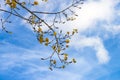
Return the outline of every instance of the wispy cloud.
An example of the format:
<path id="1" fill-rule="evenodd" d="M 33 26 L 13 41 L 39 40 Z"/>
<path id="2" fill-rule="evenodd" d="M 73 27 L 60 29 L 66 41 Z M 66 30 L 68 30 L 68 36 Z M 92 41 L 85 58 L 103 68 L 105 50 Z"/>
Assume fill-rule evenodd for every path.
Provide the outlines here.
<path id="1" fill-rule="evenodd" d="M 108 62 L 110 58 L 108 52 L 105 48 L 102 41 L 99 37 L 80 37 L 76 38 L 75 40 L 75 37 L 72 41 L 71 46 L 75 47 L 78 51 L 79 50 L 86 47 L 89 47 L 93 48 L 96 52 L 96 56 L 98 59 L 99 63 L 107 63 Z M 93 53 L 92 52 L 92 54 L 93 54 Z"/>

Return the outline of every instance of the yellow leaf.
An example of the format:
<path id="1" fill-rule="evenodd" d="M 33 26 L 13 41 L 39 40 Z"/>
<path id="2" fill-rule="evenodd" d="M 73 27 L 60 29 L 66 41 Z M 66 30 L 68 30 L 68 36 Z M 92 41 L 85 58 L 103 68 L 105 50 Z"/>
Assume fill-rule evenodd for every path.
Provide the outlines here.
<path id="1" fill-rule="evenodd" d="M 76 61 L 73 57 L 72 62 L 75 63 L 76 63 Z"/>
<path id="2" fill-rule="evenodd" d="M 46 37 L 45 42 L 47 42 L 48 44 L 49 41 L 48 37 L 47 39 Z"/>
<path id="3" fill-rule="evenodd" d="M 55 50 L 57 48 L 54 46 L 52 46 L 52 49 Z"/>
<path id="4" fill-rule="evenodd" d="M 69 56 L 67 55 L 69 54 L 64 54 L 65 57 Z"/>
<path id="5" fill-rule="evenodd" d="M 70 42 L 69 39 L 65 39 L 67 40 L 64 42 L 69 43 Z"/>
<path id="6" fill-rule="evenodd" d="M 70 33 L 71 32 L 67 32 L 68 36 Z"/>
<path id="7" fill-rule="evenodd" d="M 64 57 L 65 62 L 68 58 L 67 56 L 64 56 Z"/>
<path id="8" fill-rule="evenodd" d="M 6 0 L 6 4 L 10 4 L 10 0 Z"/>
<path id="9" fill-rule="evenodd" d="M 58 33 L 54 32 L 54 36 L 56 36 L 56 34 Z"/>
<path id="10" fill-rule="evenodd" d="M 46 46 L 48 46 L 48 43 L 45 43 Z"/>
<path id="11" fill-rule="evenodd" d="M 40 35 L 39 40 L 40 43 L 43 43 L 44 39 L 43 41 L 43 35 Z"/>
<path id="12" fill-rule="evenodd" d="M 13 0 L 12 1 L 12 3 L 10 5 L 11 8 L 16 8 L 16 2 Z"/>
<path id="13" fill-rule="evenodd" d="M 38 30 L 38 32 L 42 32 L 42 28 L 39 27 Z"/>
<path id="14" fill-rule="evenodd" d="M 39 4 L 38 1 L 34 1 L 34 5 L 38 5 Z"/>
<path id="15" fill-rule="evenodd" d="M 53 64 L 56 64 L 56 60 L 53 60 Z"/>

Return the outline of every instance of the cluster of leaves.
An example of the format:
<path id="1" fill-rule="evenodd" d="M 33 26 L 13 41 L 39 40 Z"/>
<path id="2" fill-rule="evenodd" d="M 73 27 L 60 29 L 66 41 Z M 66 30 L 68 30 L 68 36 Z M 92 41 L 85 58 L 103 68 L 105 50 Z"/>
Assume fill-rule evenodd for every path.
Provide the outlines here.
<path id="1" fill-rule="evenodd" d="M 76 33 L 78 33 L 78 30 L 74 28 L 72 32 L 67 31 L 69 32 L 64 33 L 58 28 L 60 27 L 56 27 L 55 24 L 63 24 L 67 21 L 71 21 L 75 20 L 78 15 L 72 10 L 72 8 L 76 8 L 81 9 L 81 7 L 79 7 L 79 4 L 83 4 L 83 1 L 85 0 L 73 0 L 72 4 L 70 5 L 66 8 L 60 11 L 56 12 L 47 12 L 33 11 L 29 8 L 26 6 L 34 6 L 34 7 L 39 5 L 39 2 L 35 0 L 33 1 L 27 0 L 23 2 L 24 1 L 16 0 L 5 0 L 5 5 L 8 6 L 9 6 L 10 10 L 0 9 L 0 11 L 4 12 L 9 14 L 7 18 L 3 20 L 4 19 L 1 19 L 2 27 L 2 29 L 8 33 L 10 33 L 10 32 L 6 30 L 5 23 L 11 23 L 11 21 L 9 21 L 9 18 L 12 17 L 11 15 L 15 16 L 27 21 L 32 27 L 34 31 L 37 35 L 37 38 L 40 43 L 41 44 L 50 47 L 53 51 L 49 57 L 45 58 L 41 58 L 41 60 L 49 60 L 50 64 L 50 65 L 49 69 L 52 70 L 54 68 L 65 68 L 65 66 L 71 63 L 76 63 L 76 60 L 74 58 L 71 60 L 67 59 L 69 58 L 69 54 L 64 52 L 68 47 L 69 49 L 69 45 L 71 37 Z M 52 25 L 51 25 L 39 16 L 39 14 L 41 14 L 54 15 L 55 17 L 53 18 Z M 29 17 L 25 17 L 19 13 L 20 11 L 25 10 L 31 15 Z M 43 29 L 46 25 L 48 28 L 47 30 L 43 30 Z M 66 21 L 63 21 L 62 16 L 64 16 Z M 58 59 L 52 57 L 56 55 L 57 55 Z M 58 61 L 60 61 L 62 64 L 63 65 L 59 65 Z M 43 0 L 42 1 L 46 2 L 49 0 Z M 69 12 L 72 16 L 72 17 L 69 16 Z"/>

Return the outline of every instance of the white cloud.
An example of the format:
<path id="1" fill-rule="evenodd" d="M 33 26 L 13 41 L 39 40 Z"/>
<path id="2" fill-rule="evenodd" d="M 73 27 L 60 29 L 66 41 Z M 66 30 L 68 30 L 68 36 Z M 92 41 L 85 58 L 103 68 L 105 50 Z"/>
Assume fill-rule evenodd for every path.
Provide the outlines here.
<path id="1" fill-rule="evenodd" d="M 120 32 L 120 25 L 110 25 L 109 26 L 110 27 L 106 27 L 107 25 L 105 26 L 103 27 L 107 30 L 106 31 L 110 32 L 114 35 L 119 34 Z"/>
<path id="2" fill-rule="evenodd" d="M 80 33 L 81 32 L 85 31 L 90 28 L 94 28 L 97 22 L 100 21 L 104 21 L 108 23 L 112 21 L 114 17 L 114 7 L 117 1 L 109 0 L 103 0 L 97 1 L 91 0 L 87 2 L 86 1 L 83 5 L 81 10 L 76 9 L 75 12 L 77 12 L 78 16 L 79 15 L 75 21 L 71 22 L 67 22 L 65 26 L 67 27 L 61 27 L 63 28 L 67 28 L 64 30 L 68 29 L 67 30 L 74 28 L 72 27 L 79 29 Z"/>
<path id="3" fill-rule="evenodd" d="M 71 43 L 72 47 L 77 48 L 75 49 L 79 50 L 86 47 L 92 47 L 95 51 L 96 49 L 96 56 L 98 59 L 99 63 L 101 63 L 101 64 L 109 62 L 110 57 L 107 50 L 105 48 L 103 44 L 103 43 L 99 37 L 80 37 L 72 39 Z"/>

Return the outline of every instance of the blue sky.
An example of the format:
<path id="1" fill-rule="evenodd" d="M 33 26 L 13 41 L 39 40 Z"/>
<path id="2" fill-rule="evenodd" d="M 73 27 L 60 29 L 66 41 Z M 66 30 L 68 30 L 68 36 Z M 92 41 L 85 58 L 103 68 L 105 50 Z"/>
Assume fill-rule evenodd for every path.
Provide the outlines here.
<path id="1" fill-rule="evenodd" d="M 74 29 L 72 28 L 77 28 L 79 32 L 78 34 L 74 36 L 71 40 L 70 47 L 67 51 L 69 53 L 70 57 L 75 57 L 77 61 L 77 63 L 68 65 L 65 69 L 55 69 L 51 72 L 48 68 L 49 65 L 47 61 L 40 61 L 41 57 L 44 57 L 49 55 L 48 53 L 52 51 L 48 48 L 41 45 L 40 45 L 36 38 L 36 34 L 32 31 L 29 25 L 28 25 L 23 21 L 19 19 L 14 19 L 14 24 L 8 25 L 7 29 L 13 32 L 13 34 L 8 34 L 1 30 L 1 27 L 0 30 L 0 80 L 57 80 L 109 80 L 120 80 L 120 1 L 118 0 L 86 0 L 84 4 L 82 6 L 82 10 L 74 9 L 77 13 L 79 15 L 75 21 L 71 22 L 67 22 L 67 23 L 63 25 L 59 25 L 61 30 L 66 31 Z M 42 11 L 43 6 L 45 11 L 55 11 L 57 6 L 60 9 L 66 8 L 68 4 L 68 0 L 58 0 L 53 2 L 52 0 L 48 0 L 48 2 L 46 3 L 41 3 L 41 5 L 33 9 L 38 9 L 39 7 Z M 0 13 L 0 16 L 5 16 L 5 14 Z M 43 18 L 47 18 L 44 14 Z M 30 15 L 26 13 L 25 16 L 26 16 Z M 55 5 L 59 3 L 61 5 Z M 52 18 L 50 17 L 49 17 L 50 20 Z M 48 8 L 51 7 L 50 9 Z"/>

